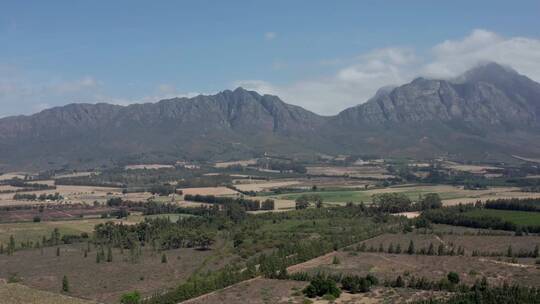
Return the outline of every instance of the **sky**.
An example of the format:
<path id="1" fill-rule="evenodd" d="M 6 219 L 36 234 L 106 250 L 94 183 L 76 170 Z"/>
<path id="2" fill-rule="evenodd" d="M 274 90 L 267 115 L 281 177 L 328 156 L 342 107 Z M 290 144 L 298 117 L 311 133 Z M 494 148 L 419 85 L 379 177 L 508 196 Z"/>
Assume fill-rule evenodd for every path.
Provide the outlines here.
<path id="1" fill-rule="evenodd" d="M 324 115 L 332 115 L 348 107 L 364 103 L 382 87 L 403 84 L 419 76 L 434 78 L 451 78 L 482 62 L 493 61 L 510 66 L 536 81 L 540 81 L 540 1 L 319 1 L 313 0 L 280 1 L 204 1 L 99 1 L 21 1 L 1 0 L 0 5 L 0 117 L 34 113 L 47 108 L 77 102 L 126 104 L 158 101 L 165 98 L 211 94 L 240 86 L 266 94 L 278 95 L 285 101 Z"/>

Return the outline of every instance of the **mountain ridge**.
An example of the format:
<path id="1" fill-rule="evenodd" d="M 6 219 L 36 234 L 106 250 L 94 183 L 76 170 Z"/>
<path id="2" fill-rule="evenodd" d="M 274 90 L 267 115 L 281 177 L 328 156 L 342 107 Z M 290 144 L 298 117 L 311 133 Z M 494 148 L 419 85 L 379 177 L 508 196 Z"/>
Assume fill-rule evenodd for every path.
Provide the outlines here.
<path id="1" fill-rule="evenodd" d="M 536 144 L 540 131 L 540 84 L 506 67 L 492 62 L 470 70 L 454 80 L 417 78 L 409 83 L 393 88 L 382 88 L 367 102 L 348 108 L 333 116 L 322 116 L 300 107 L 286 103 L 275 95 L 264 95 L 241 88 L 223 91 L 213 95 L 201 95 L 191 98 L 172 98 L 156 102 L 123 106 L 104 103 L 92 104 L 74 104 L 48 109 L 29 116 L 14 116 L 0 119 L 0 163 L 22 164 L 29 162 L 54 166 L 85 161 L 99 163 L 103 158 L 112 161 L 127 157 L 161 159 L 196 158 L 205 159 L 223 159 L 250 156 L 268 152 L 282 154 L 349 153 L 353 154 L 372 153 L 421 157 L 452 155 L 466 159 L 515 154 L 517 148 L 526 142 L 525 154 L 536 155 L 540 152 L 540 144 Z"/>

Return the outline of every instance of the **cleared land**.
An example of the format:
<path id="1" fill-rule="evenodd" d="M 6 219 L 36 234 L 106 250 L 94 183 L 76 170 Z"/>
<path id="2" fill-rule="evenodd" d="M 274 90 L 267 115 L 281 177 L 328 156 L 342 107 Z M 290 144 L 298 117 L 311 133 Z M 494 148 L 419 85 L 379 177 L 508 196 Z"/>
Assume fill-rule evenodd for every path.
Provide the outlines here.
<path id="1" fill-rule="evenodd" d="M 51 194 L 58 193 L 64 197 L 64 202 L 93 204 L 94 200 L 103 203 L 109 198 L 115 196 L 122 196 L 121 190 L 120 188 L 106 187 L 82 186 L 58 185 L 56 189 L 39 191 L 21 192 L 19 193 L 28 193 L 35 194 L 38 196 L 42 194 Z M 2 193 L 0 196 L 0 206 L 19 205 L 32 205 L 40 202 L 33 201 L 13 200 L 14 193 Z"/>
<path id="2" fill-rule="evenodd" d="M 226 187 L 201 187 L 199 188 L 185 188 L 181 189 L 184 195 L 186 194 L 195 195 L 197 194 L 202 195 L 213 195 L 217 196 L 222 195 L 234 195 L 238 194 L 238 192 L 234 190 L 230 189 Z"/>
<path id="3" fill-rule="evenodd" d="M 58 228 L 61 234 L 74 234 L 79 235 L 84 232 L 90 234 L 93 232 L 95 225 L 111 221 L 119 223 L 132 224 L 141 221 L 143 217 L 141 216 L 131 216 L 123 220 L 115 219 L 103 219 L 99 218 L 89 219 L 81 219 L 61 221 L 44 221 L 36 223 L 32 222 L 12 223 L 0 224 L 0 243 L 7 244 L 12 234 L 17 242 L 30 241 L 41 241 L 43 236 L 50 237 L 52 231 L 56 228 Z"/>
<path id="4" fill-rule="evenodd" d="M 315 175 L 340 176 L 347 176 L 359 178 L 368 178 L 385 179 L 395 177 L 389 173 L 385 168 L 381 166 L 350 166 L 346 167 L 342 166 L 311 166 L 306 168 L 309 175 Z"/>
<path id="5" fill-rule="evenodd" d="M 122 294 L 134 290 L 140 291 L 144 296 L 148 296 L 159 290 L 174 287 L 195 272 L 204 272 L 209 270 L 221 268 L 228 264 L 234 257 L 222 241 L 218 241 L 212 248 L 216 249 L 202 251 L 186 248 L 164 251 L 167 256 L 168 263 L 161 263 L 161 253 L 146 249 L 142 250 L 142 255 L 136 263 L 132 263 L 128 249 L 122 253 L 117 249 L 113 249 L 113 262 L 96 263 L 97 248 L 93 248 L 86 259 L 82 254 L 87 244 L 61 245 L 61 255 L 56 257 L 56 247 L 49 247 L 44 249 L 43 254 L 38 250 L 26 250 L 18 251 L 12 256 L 0 255 L 0 278 L 6 279 L 15 272 L 22 279 L 22 283 L 32 288 L 54 292 L 59 292 L 61 288 L 62 277 L 66 274 L 70 283 L 70 295 L 107 303 L 117 303 Z"/>
<path id="6" fill-rule="evenodd" d="M 267 190 L 275 188 L 286 187 L 290 186 L 297 185 L 301 182 L 297 181 L 268 181 L 270 182 L 262 181 L 258 181 L 251 183 L 235 184 L 235 187 L 242 191 L 251 191 L 258 192 Z"/>
<path id="7" fill-rule="evenodd" d="M 125 166 L 125 169 L 128 170 L 145 170 L 143 169 L 151 170 L 167 168 L 174 168 L 174 166 L 173 165 L 155 164 L 138 164 L 136 165 L 129 165 Z"/>
<path id="8" fill-rule="evenodd" d="M 225 162 L 218 162 L 213 165 L 217 168 L 226 168 L 232 166 L 241 166 L 245 167 L 246 166 L 258 164 L 256 159 L 250 159 L 248 160 L 233 161 Z"/>
<path id="9" fill-rule="evenodd" d="M 21 284 L 13 283 L 8 284 L 0 283 L 0 304 L 91 304 L 96 302 L 76 298 L 65 295 L 43 291 L 36 289 L 30 288 Z"/>
<path id="10" fill-rule="evenodd" d="M 314 274 L 318 272 L 355 274 L 364 275 L 371 273 L 383 280 L 394 280 L 399 274 L 405 279 L 411 276 L 420 277 L 425 277 L 431 280 L 438 280 L 446 276 L 448 272 L 453 271 L 458 273 L 462 281 L 468 284 L 472 284 L 478 279 L 486 276 L 489 282 L 493 284 L 501 284 L 505 282 L 513 282 L 529 286 L 538 286 L 540 282 L 540 273 L 532 258 L 521 258 L 515 263 L 510 263 L 503 258 L 477 257 L 470 256 L 471 250 L 491 250 L 504 251 L 511 244 L 515 249 L 524 248 L 530 250 L 534 248 L 534 244 L 540 243 L 540 237 L 533 237 L 520 239 L 520 237 L 464 236 L 446 239 L 435 235 L 420 235 L 412 233 L 406 235 L 400 234 L 388 234 L 366 241 L 367 249 L 371 246 L 377 249 L 381 243 L 386 249 L 391 241 L 395 247 L 398 242 L 405 251 L 410 240 L 414 240 L 415 249 L 427 248 L 432 242 L 436 249 L 439 244 L 456 246 L 461 245 L 466 246 L 466 256 L 439 256 L 399 254 L 392 254 L 377 252 L 357 252 L 354 246 L 346 251 L 341 250 L 290 268 L 290 272 L 304 271 Z M 334 256 L 339 260 L 338 264 L 334 264 Z"/>

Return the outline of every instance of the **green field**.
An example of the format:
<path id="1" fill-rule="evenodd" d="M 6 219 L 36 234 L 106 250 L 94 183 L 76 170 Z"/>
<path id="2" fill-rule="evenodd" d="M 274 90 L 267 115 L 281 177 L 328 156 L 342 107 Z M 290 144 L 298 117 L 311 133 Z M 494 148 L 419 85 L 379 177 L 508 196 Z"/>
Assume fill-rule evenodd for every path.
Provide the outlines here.
<path id="1" fill-rule="evenodd" d="M 344 191 L 319 191 L 305 192 L 284 194 L 273 196 L 280 199 L 295 200 L 302 195 L 317 195 L 321 196 L 324 202 L 334 202 L 338 203 L 355 202 L 357 203 L 362 202 L 372 202 L 373 191 L 358 190 L 354 191 L 342 190 Z M 409 197 L 411 200 L 416 201 L 420 195 L 425 195 L 429 193 L 433 193 L 433 191 L 421 190 L 411 186 L 411 190 L 405 190 L 400 189 L 395 191 L 401 193 L 402 193 Z M 463 195 L 457 192 L 440 192 L 439 194 L 442 199 L 452 199 L 465 197 Z"/>
<path id="2" fill-rule="evenodd" d="M 493 217 L 497 217 L 509 222 L 511 222 L 517 225 L 529 226 L 530 225 L 534 226 L 536 225 L 540 225 L 540 212 L 515 211 L 507 210 L 485 209 L 475 209 L 464 214 L 473 217 L 489 216 Z"/>
<path id="3" fill-rule="evenodd" d="M 146 216 L 136 213 L 127 216 L 129 218 L 120 220 L 113 218 L 104 219 L 98 218 L 87 218 L 70 220 L 56 221 L 44 221 L 36 223 L 32 222 L 8 223 L 0 224 L 0 243 L 7 244 L 12 234 L 17 242 L 29 241 L 41 241 L 43 236 L 49 237 L 54 228 L 58 228 L 61 234 L 80 234 L 84 232 L 91 234 L 94 230 L 95 225 L 109 221 L 113 221 L 117 222 L 121 221 L 127 223 L 137 223 L 143 221 L 144 218 L 168 218 L 173 222 L 177 222 L 180 218 L 194 216 L 187 214 L 170 214 L 148 215 Z"/>

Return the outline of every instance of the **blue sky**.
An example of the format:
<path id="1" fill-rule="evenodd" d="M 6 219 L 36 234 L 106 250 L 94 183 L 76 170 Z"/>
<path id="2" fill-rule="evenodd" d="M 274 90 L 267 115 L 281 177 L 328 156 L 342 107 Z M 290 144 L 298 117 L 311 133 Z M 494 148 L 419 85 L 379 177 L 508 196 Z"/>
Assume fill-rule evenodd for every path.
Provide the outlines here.
<path id="1" fill-rule="evenodd" d="M 501 61 L 536 80 L 540 78 L 540 59 L 540 1 L 234 1 L 5 1 L 0 2 L 0 116 L 34 113 L 44 108 L 75 102 L 107 102 L 123 104 L 154 101 L 171 96 L 191 96 L 198 93 L 213 93 L 240 85 L 266 93 L 278 94 L 287 102 L 300 105 L 322 114 L 333 114 L 349 106 L 365 102 L 380 86 L 401 84 L 419 75 L 438 77 L 452 77 L 482 60 Z"/>

